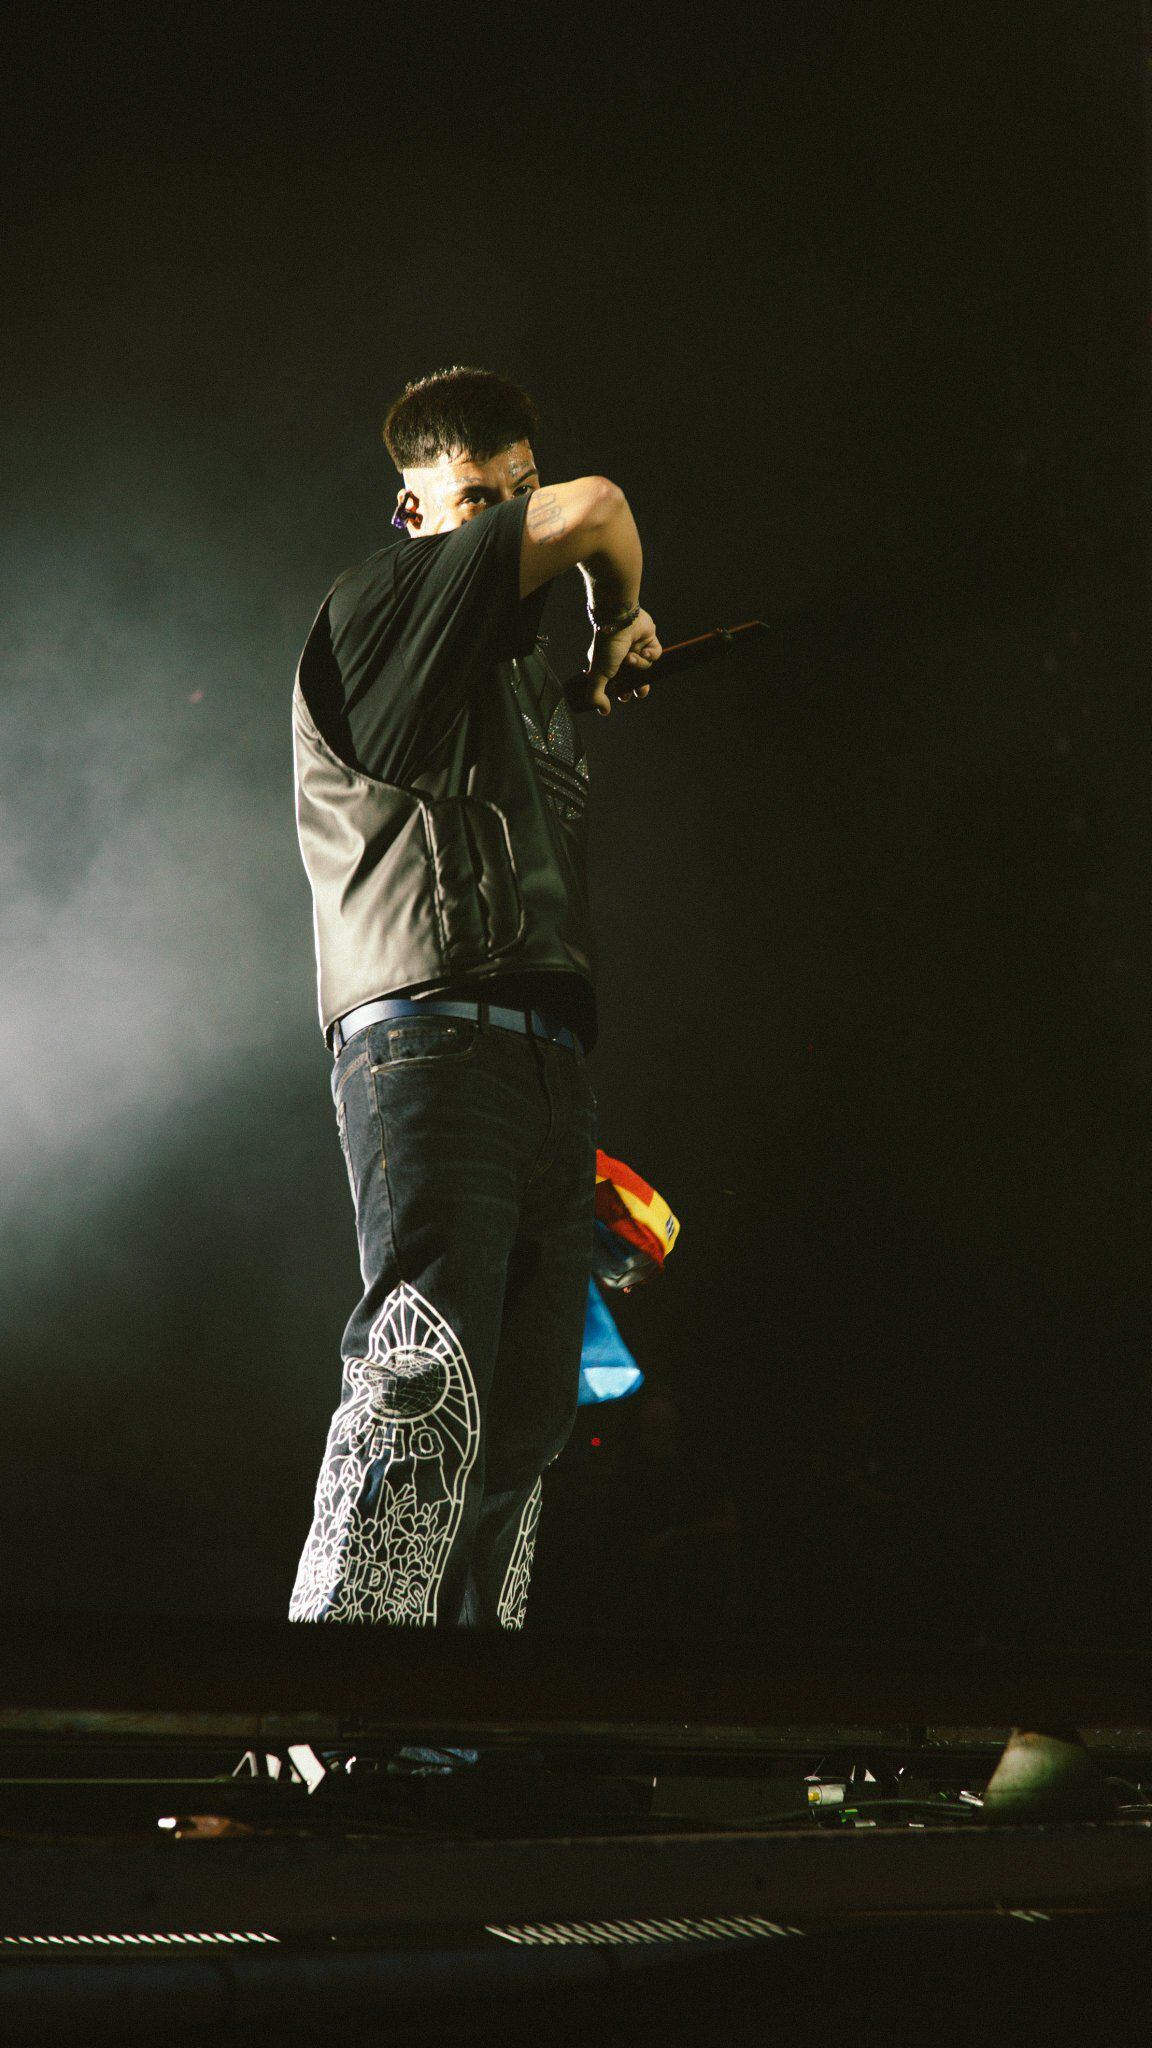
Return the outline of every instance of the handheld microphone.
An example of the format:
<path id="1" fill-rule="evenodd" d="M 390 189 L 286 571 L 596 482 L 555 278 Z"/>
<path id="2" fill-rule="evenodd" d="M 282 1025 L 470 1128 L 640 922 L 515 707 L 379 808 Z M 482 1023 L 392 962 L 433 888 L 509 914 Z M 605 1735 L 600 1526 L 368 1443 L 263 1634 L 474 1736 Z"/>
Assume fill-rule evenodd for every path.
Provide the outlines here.
<path id="1" fill-rule="evenodd" d="M 660 657 L 647 671 L 635 671 L 639 680 L 656 679 L 706 662 L 732 652 L 737 643 L 738 636 L 769 631 L 768 623 L 754 618 L 729 628 L 718 627 L 708 632 L 665 647 Z"/>
<path id="2" fill-rule="evenodd" d="M 632 687 L 637 687 L 703 664 L 734 651 L 743 636 L 769 632 L 768 623 L 758 618 L 729 627 L 720 627 L 665 647 L 660 657 L 647 669 L 621 669 L 613 679 L 614 684 L 624 673 L 630 678 Z M 563 687 L 571 708 L 579 711 L 588 710 L 579 701 L 588 679 L 585 672 L 570 679 Z"/>

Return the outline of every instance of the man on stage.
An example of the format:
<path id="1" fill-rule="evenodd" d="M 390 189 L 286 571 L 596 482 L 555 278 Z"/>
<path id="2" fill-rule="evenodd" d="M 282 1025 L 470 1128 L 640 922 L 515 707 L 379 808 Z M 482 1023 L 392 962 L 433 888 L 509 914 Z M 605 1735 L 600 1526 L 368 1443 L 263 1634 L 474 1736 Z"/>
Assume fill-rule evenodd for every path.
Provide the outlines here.
<path id="1" fill-rule="evenodd" d="M 641 544 L 623 492 L 601 476 L 541 488 L 532 451 L 538 416 L 525 392 L 486 371 L 453 368 L 410 385 L 389 412 L 383 435 L 403 479 L 394 522 L 408 536 L 340 578 L 322 607 L 302 655 L 293 702 L 299 837 L 313 895 L 321 1022 L 335 1057 L 332 1092 L 356 1213 L 364 1291 L 343 1335 L 343 1378 L 290 1609 L 292 1619 L 522 1626 L 545 1468 L 566 1443 L 575 1416 L 593 1225 L 595 1106 L 584 1063 L 595 1036 L 592 945 L 585 876 L 586 767 L 569 704 L 547 662 L 537 631 L 549 582 L 574 566 L 585 576 L 593 637 L 578 710 L 647 694 L 644 672 L 661 653 L 652 620 L 640 607 Z"/>

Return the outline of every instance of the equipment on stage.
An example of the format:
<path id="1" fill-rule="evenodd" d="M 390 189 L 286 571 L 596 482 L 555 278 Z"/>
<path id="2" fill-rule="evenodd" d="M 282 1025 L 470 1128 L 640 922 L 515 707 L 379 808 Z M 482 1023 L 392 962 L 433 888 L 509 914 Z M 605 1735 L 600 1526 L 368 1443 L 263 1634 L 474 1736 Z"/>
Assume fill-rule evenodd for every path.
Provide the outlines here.
<path id="1" fill-rule="evenodd" d="M 625 1292 L 650 1280 L 661 1270 L 678 1237 L 680 1226 L 665 1200 L 629 1166 L 597 1150 L 593 1276 L 589 1284 L 578 1400 L 580 1406 L 620 1399 L 638 1390 L 645 1377 L 621 1336 L 603 1293 L 604 1289 Z"/>
<path id="2" fill-rule="evenodd" d="M 598 1149 L 596 1157 L 596 1180 L 595 1212 L 597 1228 L 594 1273 L 603 1286 L 624 1291 L 644 1282 L 661 1270 L 678 1237 L 680 1224 L 665 1201 L 635 1170 Z"/>

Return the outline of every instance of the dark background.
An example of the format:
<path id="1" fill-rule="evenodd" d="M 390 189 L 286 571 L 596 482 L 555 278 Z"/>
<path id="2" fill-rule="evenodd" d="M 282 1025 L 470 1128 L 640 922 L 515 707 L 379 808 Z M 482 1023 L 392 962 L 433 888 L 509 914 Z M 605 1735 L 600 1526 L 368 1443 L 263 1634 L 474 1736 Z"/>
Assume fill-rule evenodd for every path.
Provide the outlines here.
<path id="1" fill-rule="evenodd" d="M 8 468 L 0 982 L 8 1057 L 0 1104 L 3 1333 L 0 1541 L 6 1600 L 55 1607 L 282 1614 L 304 1531 L 356 1276 L 354 1239 L 314 1015 L 307 893 L 294 842 L 287 705 L 297 650 L 332 576 L 385 538 L 394 483 L 377 428 L 405 379 L 459 359 L 524 381 L 541 402 L 546 476 L 605 471 L 627 489 L 647 544 L 646 598 L 665 640 L 758 613 L 774 628 L 759 654 L 666 686 L 592 733 L 603 1037 L 594 1061 L 604 1141 L 665 1191 L 685 1226 L 666 1278 L 621 1313 L 649 1381 L 631 1403 L 586 1412 L 551 1484 L 534 1601 L 535 1624 L 1145 1642 L 1149 1594 L 1147 1244 L 1146 238 L 1139 23 L 1133 6 L 1071 0 L 913 9 L 711 9 L 683 22 L 495 7 L 458 28 L 444 10 L 19 9 L 9 84 Z M 579 583 L 552 596 L 550 629 L 573 665 L 581 652 Z"/>

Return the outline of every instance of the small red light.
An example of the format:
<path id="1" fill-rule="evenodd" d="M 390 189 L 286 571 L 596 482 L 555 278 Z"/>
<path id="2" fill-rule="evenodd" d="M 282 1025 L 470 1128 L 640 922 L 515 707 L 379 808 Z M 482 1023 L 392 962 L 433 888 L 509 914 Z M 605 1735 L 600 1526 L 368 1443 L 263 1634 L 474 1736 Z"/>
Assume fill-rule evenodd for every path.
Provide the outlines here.
<path id="1" fill-rule="evenodd" d="M 601 1447 L 602 1440 L 599 1436 L 595 1436 L 590 1439 L 591 1447 L 596 1448 Z"/>

